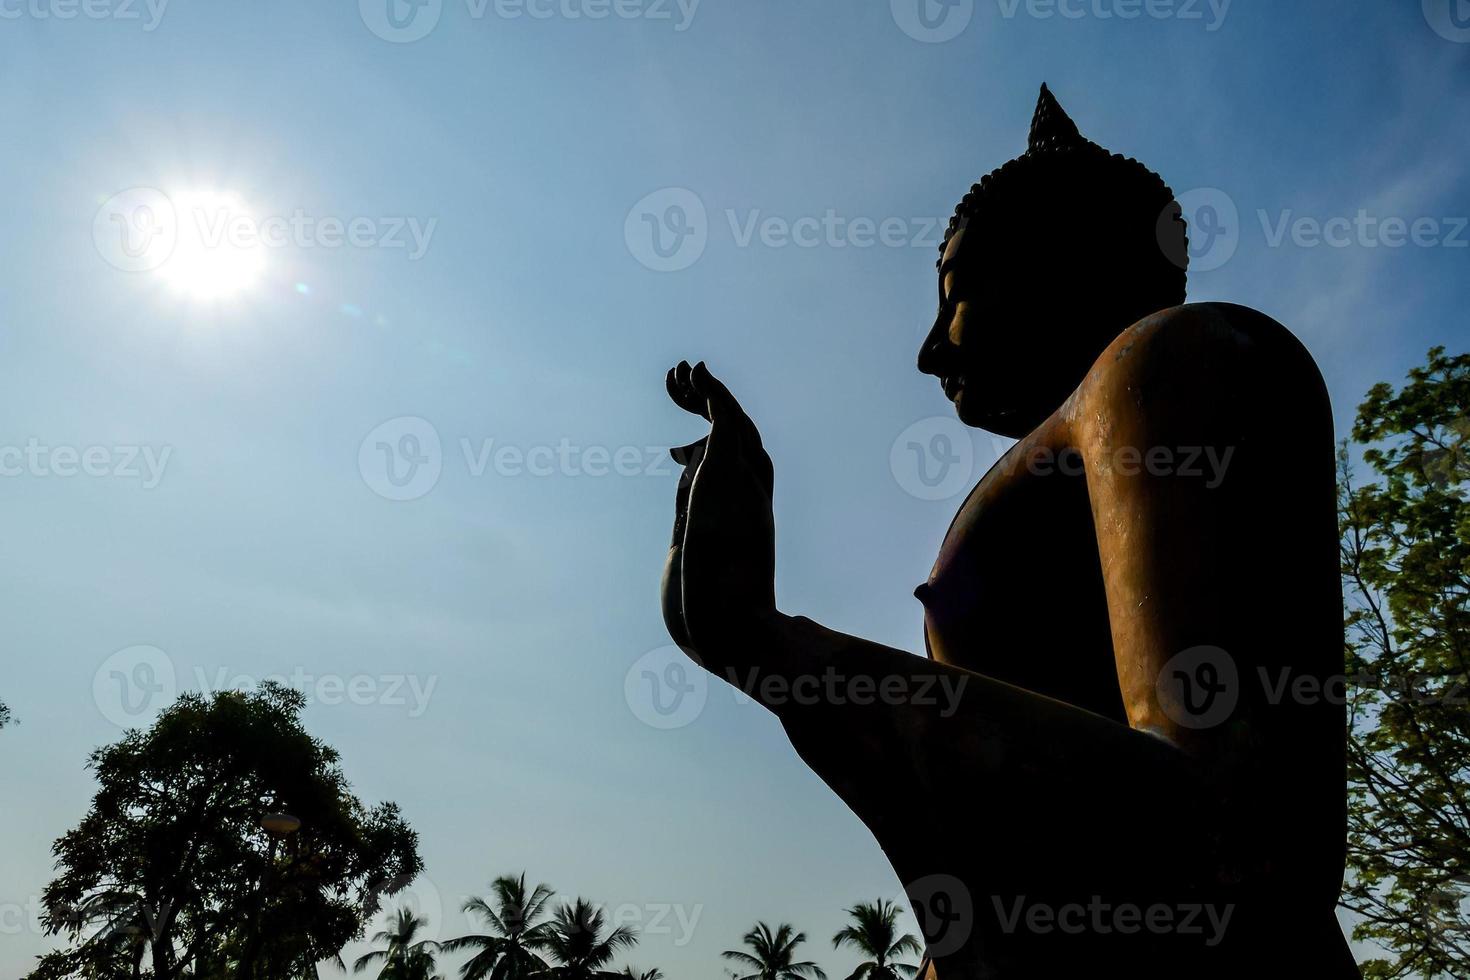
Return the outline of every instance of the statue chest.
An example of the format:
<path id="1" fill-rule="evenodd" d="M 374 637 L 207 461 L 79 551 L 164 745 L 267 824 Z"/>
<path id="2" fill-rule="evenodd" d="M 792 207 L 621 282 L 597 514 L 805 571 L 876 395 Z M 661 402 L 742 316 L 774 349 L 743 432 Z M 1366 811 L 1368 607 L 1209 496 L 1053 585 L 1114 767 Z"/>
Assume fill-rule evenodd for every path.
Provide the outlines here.
<path id="1" fill-rule="evenodd" d="M 1091 506 L 1079 456 L 1067 447 L 1046 448 L 1044 432 L 1020 442 L 986 474 L 961 507 L 946 536 L 928 582 L 916 592 L 926 609 L 926 645 L 934 659 L 999 679 L 1119 720 L 1123 718 Z"/>

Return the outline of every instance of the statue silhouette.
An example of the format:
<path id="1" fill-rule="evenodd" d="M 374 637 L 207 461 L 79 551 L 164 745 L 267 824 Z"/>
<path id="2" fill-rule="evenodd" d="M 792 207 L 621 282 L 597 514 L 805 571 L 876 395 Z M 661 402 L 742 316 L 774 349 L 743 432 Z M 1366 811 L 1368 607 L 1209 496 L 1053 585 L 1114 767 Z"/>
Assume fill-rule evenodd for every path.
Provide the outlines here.
<path id="1" fill-rule="evenodd" d="M 685 466 L 663 586 L 664 616 L 674 640 L 703 667 L 738 685 L 777 714 L 798 753 L 870 828 L 906 887 L 929 943 L 925 974 L 944 980 L 1125 974 L 1131 977 L 1358 977 L 1334 913 L 1345 855 L 1345 709 L 1324 693 L 1344 668 L 1331 413 L 1324 385 L 1310 355 L 1285 328 L 1259 312 L 1226 303 L 1184 305 L 1187 232 L 1172 192 L 1156 174 L 1085 139 L 1043 85 L 1026 152 L 976 183 L 951 219 L 939 265 L 939 311 L 917 363 L 939 381 L 962 422 L 1020 440 L 970 492 L 949 529 L 929 578 L 915 593 L 925 606 L 927 661 L 777 610 L 774 585 L 773 468 L 754 421 L 702 363 L 670 370 L 667 389 L 677 405 L 711 421 L 709 436 L 674 454 Z M 833 554 L 833 574 L 851 571 L 861 554 Z"/>

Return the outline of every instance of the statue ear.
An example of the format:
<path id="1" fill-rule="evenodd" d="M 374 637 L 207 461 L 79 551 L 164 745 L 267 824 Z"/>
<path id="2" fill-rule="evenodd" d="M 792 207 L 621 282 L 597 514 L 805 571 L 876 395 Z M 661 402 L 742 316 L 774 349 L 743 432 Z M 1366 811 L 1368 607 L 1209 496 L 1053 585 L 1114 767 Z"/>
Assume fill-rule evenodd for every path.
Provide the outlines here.
<path id="1" fill-rule="evenodd" d="M 1087 141 L 1081 135 L 1076 125 L 1064 111 L 1047 86 L 1043 82 L 1029 133 L 1028 152 L 1038 152 L 1048 149 L 1057 149 L 1085 145 Z"/>

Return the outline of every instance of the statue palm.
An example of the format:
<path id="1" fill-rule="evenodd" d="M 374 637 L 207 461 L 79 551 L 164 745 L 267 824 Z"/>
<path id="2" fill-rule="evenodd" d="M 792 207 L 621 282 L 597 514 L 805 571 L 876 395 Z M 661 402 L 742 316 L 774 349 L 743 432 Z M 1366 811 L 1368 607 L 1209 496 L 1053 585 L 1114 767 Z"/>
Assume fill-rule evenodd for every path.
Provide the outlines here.
<path id="1" fill-rule="evenodd" d="M 523 872 L 520 876 L 501 876 L 491 883 L 492 896 L 488 898 L 473 897 L 463 904 L 463 911 L 484 920 L 490 929 L 487 934 L 463 936 L 444 943 L 442 948 L 448 952 L 476 949 L 475 955 L 459 969 L 463 980 L 520 980 L 548 970 L 548 965 L 539 953 L 548 948 L 552 935 L 552 923 L 542 920 L 553 894 L 549 886 L 539 883 L 529 889 Z"/>
<path id="2" fill-rule="evenodd" d="M 901 980 L 915 976 L 917 966 L 899 961 L 897 957 L 922 954 L 923 948 L 918 938 L 911 934 L 901 934 L 897 923 L 899 908 L 897 904 L 880 898 L 874 904 L 859 903 L 846 911 L 854 923 L 839 931 L 832 939 L 834 950 L 849 945 L 866 958 L 846 980 Z"/>
<path id="3" fill-rule="evenodd" d="M 724 958 L 741 964 L 751 972 L 737 976 L 735 980 L 827 980 L 824 972 L 815 962 L 795 960 L 795 949 L 807 939 L 806 935 L 795 931 L 791 925 L 783 923 L 773 932 L 765 922 L 758 922 L 756 926 L 741 939 L 751 951 L 727 950 L 720 955 Z"/>
<path id="4" fill-rule="evenodd" d="M 614 980 L 622 975 L 605 969 L 620 949 L 633 947 L 637 941 L 636 932 L 625 926 L 619 926 L 604 934 L 606 923 L 604 912 L 586 900 L 579 898 L 571 903 L 563 904 L 556 912 L 551 923 L 545 949 L 556 961 L 556 965 L 545 972 L 548 980 Z"/>
<path id="5" fill-rule="evenodd" d="M 353 964 L 353 972 L 362 972 L 380 961 L 384 964 L 377 975 L 377 980 L 442 980 L 434 971 L 436 954 L 441 947 L 439 943 L 428 939 L 418 940 L 418 935 L 428 924 L 427 919 L 416 916 L 409 908 L 399 908 L 388 928 L 375 933 L 371 940 L 375 943 L 386 943 L 386 948 L 374 950 L 358 958 Z"/>

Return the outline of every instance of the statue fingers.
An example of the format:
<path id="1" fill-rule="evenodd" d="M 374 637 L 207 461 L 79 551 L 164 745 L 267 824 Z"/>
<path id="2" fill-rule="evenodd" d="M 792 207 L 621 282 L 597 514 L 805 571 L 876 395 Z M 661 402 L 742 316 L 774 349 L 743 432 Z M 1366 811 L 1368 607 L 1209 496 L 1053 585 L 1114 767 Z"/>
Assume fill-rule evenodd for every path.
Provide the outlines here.
<path id="1" fill-rule="evenodd" d="M 773 487 L 773 465 L 764 447 L 758 428 L 728 388 L 710 372 L 704 362 L 700 362 L 691 370 L 691 382 L 707 399 L 713 426 L 712 433 L 722 425 L 736 436 L 728 442 L 738 444 L 738 454 L 744 466 L 749 469 L 769 496 Z"/>
<path id="2" fill-rule="evenodd" d="M 710 420 L 706 399 L 696 392 L 691 382 L 691 368 L 687 361 L 680 361 L 678 365 L 670 369 L 666 376 L 666 388 L 673 402 L 684 410 Z"/>

